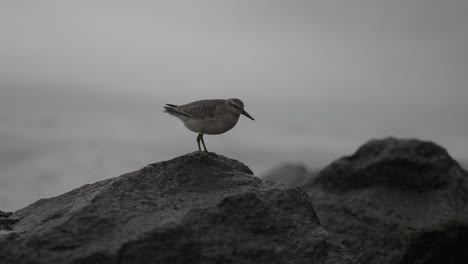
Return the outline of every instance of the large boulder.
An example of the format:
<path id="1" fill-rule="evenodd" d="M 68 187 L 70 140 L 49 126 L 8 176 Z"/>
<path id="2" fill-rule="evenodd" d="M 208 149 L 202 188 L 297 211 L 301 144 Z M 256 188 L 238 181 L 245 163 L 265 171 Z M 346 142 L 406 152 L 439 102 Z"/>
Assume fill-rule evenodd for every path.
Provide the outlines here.
<path id="1" fill-rule="evenodd" d="M 372 140 L 360 148 L 353 155 L 339 159 L 321 171 L 319 175 L 309 184 L 303 187 L 311 197 L 322 225 L 333 234 L 337 236 L 344 245 L 350 249 L 361 263 L 378 264 L 416 263 L 420 264 L 439 263 L 468 263 L 468 188 L 468 175 L 455 160 L 451 158 L 445 149 L 433 143 L 416 140 L 401 140 L 393 138 L 380 140 Z"/>
<path id="2" fill-rule="evenodd" d="M 58 197 L 41 200 L 7 217 L 10 229 L 0 232 L 0 263 L 28 263 L 187 263 L 355 263 L 346 249 L 332 238 L 321 226 L 307 194 L 299 189 L 286 189 L 272 182 L 265 182 L 254 176 L 249 168 L 242 163 L 211 153 L 206 163 L 199 163 L 197 154 L 193 153 L 170 160 L 150 165 L 140 170 L 117 177 L 81 187 Z"/>

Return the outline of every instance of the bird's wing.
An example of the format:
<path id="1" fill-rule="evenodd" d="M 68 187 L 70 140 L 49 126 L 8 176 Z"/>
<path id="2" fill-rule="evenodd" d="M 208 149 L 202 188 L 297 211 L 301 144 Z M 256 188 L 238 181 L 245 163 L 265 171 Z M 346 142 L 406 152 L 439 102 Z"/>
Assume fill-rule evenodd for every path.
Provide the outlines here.
<path id="1" fill-rule="evenodd" d="M 196 119 L 204 119 L 213 118 L 220 110 L 225 104 L 225 100 L 202 100 L 200 101 L 193 102 L 185 105 L 177 106 L 176 109 Z"/>

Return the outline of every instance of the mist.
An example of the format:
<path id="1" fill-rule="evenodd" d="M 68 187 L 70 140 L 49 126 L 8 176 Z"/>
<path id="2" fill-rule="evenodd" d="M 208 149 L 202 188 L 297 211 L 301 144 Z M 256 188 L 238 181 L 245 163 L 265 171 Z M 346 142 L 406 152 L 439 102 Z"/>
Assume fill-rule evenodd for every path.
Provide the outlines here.
<path id="1" fill-rule="evenodd" d="M 468 161 L 468 125 L 466 121 L 468 90 L 468 2 L 464 1 L 339 1 L 18 1 L 3 1 L 0 10 L 0 142 L 0 210 L 16 210 L 38 199 L 57 195 L 85 184 L 119 175 L 158 161 L 165 160 L 197 150 L 195 134 L 185 129 L 178 120 L 162 112 L 164 103 L 181 104 L 201 99 L 218 98 L 241 98 L 255 122 L 243 117 L 233 130 L 223 135 L 204 137 L 209 150 L 245 162 L 257 176 L 282 162 L 299 162 L 317 170 L 340 156 L 349 154 L 369 139 L 391 136 L 416 138 L 434 141 L 446 148 L 453 157 L 463 162 Z"/>

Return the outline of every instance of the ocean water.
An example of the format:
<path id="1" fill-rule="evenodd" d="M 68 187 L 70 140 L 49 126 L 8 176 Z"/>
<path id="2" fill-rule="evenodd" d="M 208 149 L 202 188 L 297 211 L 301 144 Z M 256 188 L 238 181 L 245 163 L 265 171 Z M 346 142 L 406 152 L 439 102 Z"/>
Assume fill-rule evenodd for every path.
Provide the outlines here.
<path id="1" fill-rule="evenodd" d="M 52 197 L 86 184 L 113 177 L 138 169 L 150 163 L 166 160 L 197 150 L 195 134 L 189 131 L 176 119 L 162 112 L 162 107 L 166 99 L 161 97 L 119 95 L 88 91 L 82 92 L 47 89 L 37 90 L 4 90 L 0 102 L 0 209 L 6 211 L 17 210 L 41 198 Z M 457 133 L 459 126 L 424 118 L 424 114 L 407 115 L 387 114 L 381 110 L 365 111 L 357 107 L 348 109 L 344 106 L 325 107 L 309 105 L 298 100 L 285 102 L 272 98 L 264 99 L 256 97 L 243 98 L 247 109 L 257 121 L 241 118 L 237 126 L 226 134 L 215 136 L 204 136 L 209 150 L 243 162 L 251 168 L 256 175 L 261 175 L 274 167 L 287 162 L 302 163 L 313 169 L 319 169 L 341 156 L 350 154 L 368 139 L 390 136 L 413 137 L 435 141 L 447 148 L 453 156 L 461 160 L 468 160 L 466 149 L 467 138 L 445 136 Z M 175 96 L 167 96 L 171 103 L 185 103 L 190 98 Z"/>

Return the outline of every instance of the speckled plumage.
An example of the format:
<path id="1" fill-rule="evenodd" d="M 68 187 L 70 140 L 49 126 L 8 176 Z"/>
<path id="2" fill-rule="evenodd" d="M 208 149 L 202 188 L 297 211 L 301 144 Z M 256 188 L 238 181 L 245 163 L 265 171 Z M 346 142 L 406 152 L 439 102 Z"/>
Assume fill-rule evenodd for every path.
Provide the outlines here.
<path id="1" fill-rule="evenodd" d="M 176 109 L 185 113 L 198 120 L 203 119 L 208 119 L 213 118 L 220 115 L 228 113 L 226 105 L 226 100 L 217 99 L 213 100 L 203 100 L 197 101 L 176 107 Z"/>

